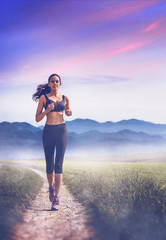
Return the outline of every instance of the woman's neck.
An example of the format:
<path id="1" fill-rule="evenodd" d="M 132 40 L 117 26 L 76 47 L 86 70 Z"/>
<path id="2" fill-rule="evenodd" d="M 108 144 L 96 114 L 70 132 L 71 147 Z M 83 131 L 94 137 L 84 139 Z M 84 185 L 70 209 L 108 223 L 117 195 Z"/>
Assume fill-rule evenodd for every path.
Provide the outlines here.
<path id="1" fill-rule="evenodd" d="M 58 94 L 58 90 L 52 91 L 51 89 L 51 95 L 56 97 L 60 94 Z"/>

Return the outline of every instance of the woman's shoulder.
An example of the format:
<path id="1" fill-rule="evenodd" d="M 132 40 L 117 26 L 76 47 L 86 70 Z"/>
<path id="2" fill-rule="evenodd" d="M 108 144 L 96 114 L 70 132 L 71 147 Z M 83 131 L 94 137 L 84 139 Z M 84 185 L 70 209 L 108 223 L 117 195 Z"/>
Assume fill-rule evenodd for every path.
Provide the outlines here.
<path id="1" fill-rule="evenodd" d="M 46 102 L 46 98 L 47 98 L 46 94 L 42 94 L 44 95 L 41 95 L 39 101 L 44 102 Z"/>
<path id="2" fill-rule="evenodd" d="M 62 98 L 63 96 L 66 100 L 67 99 L 69 98 L 65 95 L 62 95 Z"/>
<path id="3" fill-rule="evenodd" d="M 40 99 L 45 99 L 46 98 L 46 94 L 44 94 L 40 96 Z"/>
<path id="4" fill-rule="evenodd" d="M 68 97 L 66 95 L 64 99 L 66 100 L 64 100 L 66 104 L 69 104 L 70 102 Z"/>
<path id="5" fill-rule="evenodd" d="M 62 95 L 62 97 L 65 101 L 69 101 L 69 99 L 66 95 Z"/>

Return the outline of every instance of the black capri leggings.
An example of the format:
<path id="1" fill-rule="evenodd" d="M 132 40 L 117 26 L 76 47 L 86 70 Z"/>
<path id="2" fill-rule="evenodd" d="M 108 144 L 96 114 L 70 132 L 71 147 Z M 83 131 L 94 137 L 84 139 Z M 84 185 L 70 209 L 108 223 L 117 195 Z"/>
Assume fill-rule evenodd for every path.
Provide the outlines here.
<path id="1" fill-rule="evenodd" d="M 46 162 L 46 171 L 48 174 L 52 174 L 54 169 L 55 171 L 55 173 L 62 173 L 63 171 L 62 167 L 63 163 L 63 160 L 66 148 L 67 142 L 67 128 L 65 123 L 61 124 L 55 125 L 45 125 L 44 129 L 43 130 L 42 138 L 45 156 Z M 56 147 L 55 166 L 54 163 L 54 158 L 55 147 Z"/>

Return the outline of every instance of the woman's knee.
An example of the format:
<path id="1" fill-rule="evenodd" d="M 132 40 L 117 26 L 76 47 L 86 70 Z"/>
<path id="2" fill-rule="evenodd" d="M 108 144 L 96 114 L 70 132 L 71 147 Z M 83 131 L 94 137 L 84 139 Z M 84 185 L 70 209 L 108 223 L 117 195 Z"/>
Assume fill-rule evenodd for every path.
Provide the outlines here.
<path id="1" fill-rule="evenodd" d="M 52 174 L 53 172 L 53 168 L 50 168 L 46 167 L 46 173 L 48 174 Z"/>
<path id="2" fill-rule="evenodd" d="M 62 164 L 56 164 L 55 167 L 55 173 L 63 173 L 63 169 Z"/>

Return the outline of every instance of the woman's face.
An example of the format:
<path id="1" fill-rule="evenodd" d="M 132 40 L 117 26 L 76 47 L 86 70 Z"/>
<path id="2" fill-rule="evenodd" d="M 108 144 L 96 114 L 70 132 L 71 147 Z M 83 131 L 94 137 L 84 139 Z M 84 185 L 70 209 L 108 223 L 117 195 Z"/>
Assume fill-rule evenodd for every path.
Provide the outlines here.
<path id="1" fill-rule="evenodd" d="M 52 90 L 55 90 L 59 88 L 61 84 L 60 85 L 60 80 L 58 76 L 52 76 L 50 79 L 49 83 L 48 84 Z"/>

